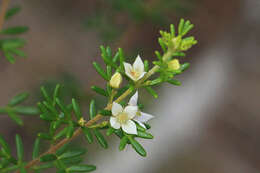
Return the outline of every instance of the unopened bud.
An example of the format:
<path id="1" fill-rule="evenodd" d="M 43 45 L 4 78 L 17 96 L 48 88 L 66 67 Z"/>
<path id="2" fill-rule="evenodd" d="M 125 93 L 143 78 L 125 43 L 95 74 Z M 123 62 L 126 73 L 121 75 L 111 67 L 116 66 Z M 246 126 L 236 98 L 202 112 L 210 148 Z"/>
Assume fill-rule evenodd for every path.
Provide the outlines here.
<path id="1" fill-rule="evenodd" d="M 85 125 L 86 121 L 82 118 L 78 121 L 78 124 L 82 127 Z"/>
<path id="2" fill-rule="evenodd" d="M 116 72 L 111 78 L 110 82 L 109 83 L 112 88 L 119 88 L 121 83 L 122 83 L 122 77 L 120 73 L 118 72 Z"/>
<path id="3" fill-rule="evenodd" d="M 180 68 L 180 64 L 178 59 L 174 59 L 169 62 L 168 63 L 168 68 L 172 70 L 178 70 Z"/>

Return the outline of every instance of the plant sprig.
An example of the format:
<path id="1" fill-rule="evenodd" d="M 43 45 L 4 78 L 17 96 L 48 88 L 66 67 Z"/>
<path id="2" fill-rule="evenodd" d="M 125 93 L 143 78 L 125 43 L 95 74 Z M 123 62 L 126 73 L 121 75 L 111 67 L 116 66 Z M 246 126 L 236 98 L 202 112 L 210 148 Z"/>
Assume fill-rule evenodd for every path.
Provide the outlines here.
<path id="1" fill-rule="evenodd" d="M 152 87 L 161 83 L 166 82 L 176 85 L 180 85 L 180 82 L 174 77 L 185 71 L 189 65 L 185 63 L 181 65 L 176 57 L 183 57 L 185 51 L 198 42 L 195 39 L 190 37 L 183 38 L 193 26 L 189 21 L 181 20 L 178 29 L 178 35 L 176 35 L 174 26 L 172 24 L 170 33 L 162 31 L 159 40 L 163 53 L 156 51 L 157 61 L 153 62 L 154 66 L 148 71 L 149 66 L 147 62 L 139 69 L 135 69 L 137 62 L 142 63 L 142 59 L 138 56 L 133 66 L 125 62 L 124 54 L 121 48 L 113 56 L 110 48 L 101 46 L 101 55 L 107 68 L 103 69 L 98 63 L 93 63 L 94 67 L 99 75 L 107 81 L 106 89 L 95 86 L 91 86 L 93 90 L 107 99 L 107 105 L 102 109 L 97 109 L 95 100 L 90 101 L 89 119 L 83 114 L 78 101 L 73 98 L 70 104 L 66 104 L 59 96 L 59 92 L 62 87 L 57 85 L 53 92 L 49 94 L 43 86 L 41 90 L 44 100 L 38 103 L 39 110 L 41 111 L 40 118 L 49 123 L 49 129 L 44 132 L 39 132 L 34 145 L 32 160 L 28 162 L 21 161 L 23 156 L 21 141 L 19 137 L 15 138 L 18 146 L 18 159 L 16 160 L 9 154 L 10 150 L 7 143 L 3 140 L 0 140 L 2 148 L 0 155 L 4 163 L 0 164 L 0 170 L 6 172 L 13 170 L 23 173 L 29 170 L 39 171 L 54 167 L 61 173 L 79 172 L 88 172 L 97 169 L 92 165 L 81 165 L 82 157 L 85 152 L 82 150 L 71 151 L 69 145 L 71 141 L 81 134 L 84 134 L 85 139 L 91 144 L 95 138 L 102 148 L 108 148 L 108 144 L 103 133 L 105 129 L 107 137 L 113 134 L 120 138 L 119 150 L 123 150 L 127 145 L 131 145 L 138 154 L 145 157 L 147 154 L 145 150 L 136 138 L 153 139 L 153 135 L 147 131 L 152 127 L 145 122 L 132 121 L 128 116 L 126 99 L 132 96 L 130 100 L 135 99 L 134 103 L 129 101 L 128 106 L 132 105 L 132 112 L 136 112 L 134 116 L 142 116 L 141 108 L 144 107 L 137 103 L 137 89 L 144 88 L 157 99 L 158 95 Z M 41 154 L 39 152 L 40 145 L 43 140 L 49 141 L 50 145 L 49 149 Z M 130 132 L 122 125 L 130 120 L 134 129 Z M 119 127 L 110 122 L 116 118 L 120 125 Z M 123 78 L 128 83 L 124 86 L 121 85 Z M 116 113 L 119 109 L 127 112 Z M 107 116 L 110 120 L 108 123 Z M 117 105 L 117 110 L 114 109 Z"/>

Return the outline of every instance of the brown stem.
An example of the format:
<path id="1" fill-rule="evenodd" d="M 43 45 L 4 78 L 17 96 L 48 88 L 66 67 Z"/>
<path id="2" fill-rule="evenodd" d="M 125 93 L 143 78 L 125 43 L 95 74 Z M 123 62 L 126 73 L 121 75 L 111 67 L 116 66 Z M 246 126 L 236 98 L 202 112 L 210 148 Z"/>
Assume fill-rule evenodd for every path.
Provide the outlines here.
<path id="1" fill-rule="evenodd" d="M 2 30 L 5 19 L 5 15 L 9 4 L 10 0 L 2 0 L 1 6 L 0 9 L 1 7 L 0 12 L 0 32 Z"/>

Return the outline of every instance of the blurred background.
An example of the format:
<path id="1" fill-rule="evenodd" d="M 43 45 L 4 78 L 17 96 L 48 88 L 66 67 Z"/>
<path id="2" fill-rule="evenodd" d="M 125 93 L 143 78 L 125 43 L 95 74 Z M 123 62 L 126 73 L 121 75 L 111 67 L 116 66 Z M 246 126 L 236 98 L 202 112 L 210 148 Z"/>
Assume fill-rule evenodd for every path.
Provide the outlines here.
<path id="1" fill-rule="evenodd" d="M 181 17 L 191 20 L 195 27 L 192 32 L 199 42 L 196 46 L 189 51 L 186 61 L 191 63 L 191 68 L 177 78 L 182 82 L 182 86 L 176 87 L 165 84 L 157 89 L 160 98 L 154 100 L 143 91 L 141 96 L 147 112 L 157 116 L 151 122 L 152 127 L 151 132 L 155 136 L 154 140 L 141 141 L 148 153 L 147 158 L 142 158 L 129 147 L 123 152 L 118 151 L 119 140 L 115 136 L 109 139 L 110 146 L 108 150 L 103 150 L 97 145 L 88 146 L 87 162 L 98 166 L 97 173 L 123 172 L 128 173 L 164 173 L 168 172 L 179 173 L 256 173 L 260 172 L 260 137 L 259 133 L 260 127 L 259 104 L 260 92 L 260 60 L 259 56 L 260 36 L 260 0 L 254 0 L 146 0 L 48 0 L 29 0 L 25 1 L 13 0 L 10 6 L 22 5 L 22 12 L 4 26 L 17 24 L 30 26 L 30 31 L 23 36 L 28 42 L 25 51 L 28 55 L 28 59 L 20 59 L 13 65 L 4 59 L 0 57 L 0 89 L 1 93 L 0 105 L 5 105 L 11 97 L 20 92 L 29 91 L 32 96 L 29 104 L 35 104 L 39 98 L 39 87 L 43 85 L 53 88 L 57 82 L 64 85 L 64 95 L 69 98 L 75 97 L 81 100 L 82 107 L 86 109 L 91 97 L 102 100 L 89 89 L 92 84 L 104 86 L 104 82 L 96 73 L 92 67 L 92 61 L 101 62 L 99 45 L 110 45 L 114 51 L 121 46 L 125 51 L 131 63 L 139 53 L 144 59 L 152 61 L 155 57 L 153 51 L 159 48 L 157 41 L 159 29 L 168 29 L 170 23 L 177 24 Z M 24 138 L 28 159 L 35 135 L 47 126 L 36 117 L 23 117 L 25 123 L 24 127 L 17 126 L 9 117 L 0 115 L 0 133 L 4 135 L 8 142 L 14 146 L 14 134 L 19 133 Z M 88 145 L 79 140 L 79 144 Z"/>

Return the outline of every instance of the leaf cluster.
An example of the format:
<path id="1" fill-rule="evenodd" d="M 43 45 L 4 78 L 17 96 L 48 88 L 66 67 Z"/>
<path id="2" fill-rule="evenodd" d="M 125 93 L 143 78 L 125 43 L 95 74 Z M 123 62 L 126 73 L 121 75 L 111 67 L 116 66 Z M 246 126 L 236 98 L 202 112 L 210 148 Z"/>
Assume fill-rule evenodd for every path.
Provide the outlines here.
<path id="1" fill-rule="evenodd" d="M 20 35 L 28 31 L 30 29 L 26 26 L 11 26 L 7 28 L 1 30 L 0 33 L 1 36 L 5 36 L 5 38 L 0 39 L 0 49 L 3 53 L 5 57 L 9 62 L 13 64 L 16 61 L 15 57 L 22 57 L 22 58 L 26 57 L 26 54 L 19 48 L 23 48 L 26 43 L 27 42 L 23 39 L 18 37 L 18 35 Z M 18 13 L 20 12 L 21 8 L 17 6 L 10 9 L 6 12 L 5 19 L 6 21 L 10 19 Z"/>

